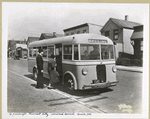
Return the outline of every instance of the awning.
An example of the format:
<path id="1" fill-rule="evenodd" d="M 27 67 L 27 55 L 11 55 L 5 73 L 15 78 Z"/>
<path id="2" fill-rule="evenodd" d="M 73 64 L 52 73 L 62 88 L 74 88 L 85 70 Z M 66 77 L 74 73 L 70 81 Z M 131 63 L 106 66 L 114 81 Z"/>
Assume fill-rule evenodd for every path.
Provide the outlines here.
<path id="1" fill-rule="evenodd" d="M 20 47 L 20 48 L 25 49 L 27 49 L 27 45 L 25 44 L 16 44 L 16 49 Z"/>
<path id="2" fill-rule="evenodd" d="M 131 35 L 131 39 L 143 39 L 143 31 L 139 31 L 141 32 L 133 32 L 132 37 Z"/>

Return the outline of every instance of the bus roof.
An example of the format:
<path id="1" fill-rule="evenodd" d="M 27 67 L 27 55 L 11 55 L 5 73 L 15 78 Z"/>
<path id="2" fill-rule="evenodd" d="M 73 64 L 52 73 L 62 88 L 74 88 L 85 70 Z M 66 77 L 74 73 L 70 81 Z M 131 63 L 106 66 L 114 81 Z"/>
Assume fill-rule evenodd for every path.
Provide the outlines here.
<path id="1" fill-rule="evenodd" d="M 60 44 L 58 43 L 66 44 L 70 44 L 68 43 L 73 44 L 113 44 L 113 42 L 111 41 L 112 40 L 104 36 L 95 34 L 76 34 L 74 35 L 66 36 L 54 38 L 42 40 L 37 41 L 33 42 L 32 41 L 29 45 L 29 47 L 34 47 L 47 46 L 55 44 Z"/>

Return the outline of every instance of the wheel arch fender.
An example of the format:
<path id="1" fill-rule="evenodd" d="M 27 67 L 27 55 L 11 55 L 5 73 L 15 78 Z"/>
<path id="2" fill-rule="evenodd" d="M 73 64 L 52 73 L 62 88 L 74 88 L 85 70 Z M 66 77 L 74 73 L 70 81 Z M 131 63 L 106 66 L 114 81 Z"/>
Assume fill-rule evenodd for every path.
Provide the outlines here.
<path id="1" fill-rule="evenodd" d="M 36 64 L 33 68 L 33 79 L 36 80 L 37 80 L 38 71 L 37 68 Z"/>
<path id="2" fill-rule="evenodd" d="M 69 71 L 66 71 L 64 74 L 63 79 L 63 83 L 64 85 L 65 77 L 66 75 L 70 75 L 72 78 L 74 82 L 74 89 L 77 90 L 77 82 L 75 77 L 73 73 Z"/>

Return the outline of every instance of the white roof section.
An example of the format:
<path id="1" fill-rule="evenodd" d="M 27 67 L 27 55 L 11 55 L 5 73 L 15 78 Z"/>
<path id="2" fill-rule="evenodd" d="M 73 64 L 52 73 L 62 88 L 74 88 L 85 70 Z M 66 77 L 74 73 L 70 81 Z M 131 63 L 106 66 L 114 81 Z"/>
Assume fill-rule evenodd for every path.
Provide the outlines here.
<path id="1" fill-rule="evenodd" d="M 29 47 L 34 47 L 43 46 L 47 46 L 60 43 L 65 44 L 113 44 L 112 40 L 107 37 L 101 35 L 93 34 L 75 34 L 73 35 L 67 36 L 54 38 L 42 40 L 33 42 L 29 44 Z M 92 42 L 94 41 L 90 42 L 92 41 L 89 42 L 89 39 L 97 40 L 99 42 Z M 103 40 L 104 41 L 108 42 L 107 43 L 103 43 Z M 102 42 L 100 42 L 101 40 Z"/>
<path id="2" fill-rule="evenodd" d="M 90 24 L 88 24 L 89 26 L 89 33 L 98 34 L 100 35 L 101 34 L 100 30 L 102 27 L 102 26 Z"/>
<path id="3" fill-rule="evenodd" d="M 23 49 L 27 49 L 27 45 L 25 44 L 16 44 L 16 48 L 21 47 Z"/>

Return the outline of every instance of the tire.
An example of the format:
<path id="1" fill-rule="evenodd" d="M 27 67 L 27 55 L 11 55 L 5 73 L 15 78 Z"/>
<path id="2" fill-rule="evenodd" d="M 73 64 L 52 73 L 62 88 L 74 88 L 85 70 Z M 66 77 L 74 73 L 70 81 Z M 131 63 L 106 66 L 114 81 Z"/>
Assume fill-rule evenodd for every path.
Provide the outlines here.
<path id="1" fill-rule="evenodd" d="M 68 89 L 70 90 L 74 90 L 74 82 L 71 76 L 66 76 L 66 80 L 65 84 Z"/>
<path id="2" fill-rule="evenodd" d="M 37 69 L 35 67 L 33 70 L 33 79 L 36 80 L 37 80 L 37 74 L 38 76 L 37 72 Z"/>

